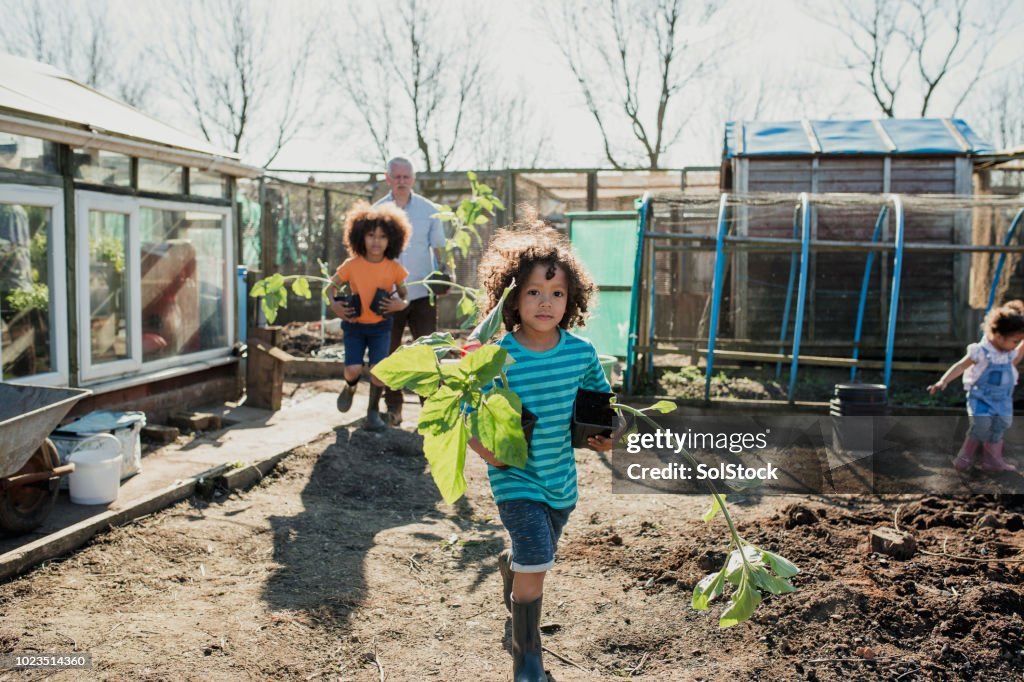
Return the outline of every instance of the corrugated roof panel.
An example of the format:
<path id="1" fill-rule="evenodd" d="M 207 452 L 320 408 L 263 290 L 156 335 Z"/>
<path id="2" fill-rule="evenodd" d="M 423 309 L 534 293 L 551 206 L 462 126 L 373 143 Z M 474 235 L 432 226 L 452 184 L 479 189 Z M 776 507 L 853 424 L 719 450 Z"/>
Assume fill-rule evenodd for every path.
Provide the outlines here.
<path id="1" fill-rule="evenodd" d="M 817 136 L 824 154 L 884 154 L 889 152 L 889 148 L 879 136 L 871 120 L 852 120 L 846 121 L 832 120 L 812 121 L 811 124 Z"/>
<path id="2" fill-rule="evenodd" d="M 960 132 L 971 146 L 974 153 L 987 153 L 995 151 L 994 146 L 982 138 L 962 119 L 952 119 L 952 123 Z"/>
<path id="3" fill-rule="evenodd" d="M 742 122 L 744 155 L 755 154 L 811 154 L 813 150 L 800 120 L 780 122 L 762 122 L 756 121 Z"/>
<path id="4" fill-rule="evenodd" d="M 915 154 L 969 154 L 990 152 L 993 147 L 982 139 L 962 120 L 930 119 L 881 119 L 877 120 L 822 120 L 809 122 L 823 154 L 875 155 L 880 154 L 906 155 Z M 812 155 L 814 151 L 800 121 L 771 122 L 758 121 L 752 122 L 740 121 L 726 123 L 725 158 L 782 155 Z"/>
<path id="5" fill-rule="evenodd" d="M 916 153 L 965 153 L 960 143 L 949 130 L 941 119 L 882 119 L 880 123 L 895 144 L 897 153 L 907 154 Z"/>

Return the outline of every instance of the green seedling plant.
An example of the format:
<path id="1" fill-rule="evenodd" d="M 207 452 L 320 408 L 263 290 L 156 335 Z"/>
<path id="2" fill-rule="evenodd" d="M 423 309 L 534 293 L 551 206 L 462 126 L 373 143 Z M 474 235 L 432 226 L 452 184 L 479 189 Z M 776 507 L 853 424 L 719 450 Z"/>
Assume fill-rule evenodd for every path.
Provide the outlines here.
<path id="1" fill-rule="evenodd" d="M 432 477 L 445 501 L 451 505 L 464 494 L 467 486 L 464 473 L 466 447 L 471 437 L 475 437 L 504 464 L 524 468 L 527 460 L 527 444 L 521 426 L 522 402 L 509 388 L 504 368 L 513 361 L 506 350 L 488 342 L 501 326 L 501 309 L 513 287 L 504 291 L 498 304 L 470 334 L 466 347 L 481 346 L 457 361 L 445 359 L 450 354 L 461 350 L 457 341 L 448 332 L 437 332 L 400 348 L 373 368 L 372 373 L 391 388 L 397 390 L 408 389 L 425 398 L 418 424 L 418 431 L 424 438 L 424 453 L 430 465 Z M 495 380 L 500 378 L 499 387 L 492 387 Z"/>
<path id="2" fill-rule="evenodd" d="M 794 592 L 795 588 L 789 580 L 799 572 L 797 566 L 784 557 L 760 548 L 745 540 L 738 532 L 723 495 L 717 491 L 712 483 L 704 480 L 712 498 L 711 507 L 702 517 L 705 523 L 710 523 L 718 514 L 722 515 L 728 527 L 732 549 L 720 570 L 709 573 L 697 583 L 692 593 L 691 606 L 697 610 L 707 610 L 711 602 L 724 593 L 727 581 L 736 588 L 728 596 L 729 604 L 719 617 L 719 627 L 727 628 L 749 620 L 762 600 L 762 590 L 776 595 Z M 630 414 L 656 429 L 660 427 L 645 412 L 669 413 L 675 408 L 675 404 L 669 401 L 661 401 L 643 411 L 618 403 L 611 404 L 620 414 Z M 680 452 L 694 468 L 698 463 L 691 453 L 684 449 Z"/>

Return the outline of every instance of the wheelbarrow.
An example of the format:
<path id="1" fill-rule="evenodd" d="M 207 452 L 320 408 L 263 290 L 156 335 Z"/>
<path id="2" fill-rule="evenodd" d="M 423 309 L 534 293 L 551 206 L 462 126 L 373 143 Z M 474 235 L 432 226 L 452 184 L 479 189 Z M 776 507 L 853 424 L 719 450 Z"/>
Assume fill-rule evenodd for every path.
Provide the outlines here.
<path id="1" fill-rule="evenodd" d="M 79 400 L 92 392 L 86 389 L 58 388 L 0 383 L 0 535 L 17 535 L 31 531 L 43 523 L 51 512 L 59 493 L 59 478 L 74 471 L 74 464 L 61 465 L 57 451 L 48 436 Z"/>

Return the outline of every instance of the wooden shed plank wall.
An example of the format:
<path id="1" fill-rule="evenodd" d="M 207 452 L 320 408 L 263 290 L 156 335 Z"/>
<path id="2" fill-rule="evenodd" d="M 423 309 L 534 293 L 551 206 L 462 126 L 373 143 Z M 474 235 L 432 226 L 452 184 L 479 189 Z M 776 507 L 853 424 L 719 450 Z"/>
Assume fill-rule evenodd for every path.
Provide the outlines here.
<path id="1" fill-rule="evenodd" d="M 955 194 L 962 185 L 955 158 L 909 157 L 817 158 L 817 169 L 812 158 L 746 159 L 746 184 L 736 190 L 754 192 L 847 192 L 921 194 Z M 965 315 L 967 256 L 913 253 L 906 256 L 903 269 L 897 339 L 898 348 L 912 351 L 931 342 L 961 337 L 970 326 Z M 805 341 L 852 341 L 866 254 L 815 254 L 810 269 Z M 787 254 L 734 254 L 737 272 L 746 276 L 734 279 L 737 305 L 730 315 L 748 338 L 778 339 L 791 260 Z M 813 229 L 817 239 L 870 240 L 879 208 L 873 207 L 859 210 L 816 208 Z M 906 242 L 964 243 L 963 217 L 952 214 L 926 214 L 907 211 Z M 884 338 L 892 254 L 875 259 L 865 318 L 865 342 Z M 751 236 L 788 237 L 792 234 L 792 207 L 748 207 L 745 229 Z"/>

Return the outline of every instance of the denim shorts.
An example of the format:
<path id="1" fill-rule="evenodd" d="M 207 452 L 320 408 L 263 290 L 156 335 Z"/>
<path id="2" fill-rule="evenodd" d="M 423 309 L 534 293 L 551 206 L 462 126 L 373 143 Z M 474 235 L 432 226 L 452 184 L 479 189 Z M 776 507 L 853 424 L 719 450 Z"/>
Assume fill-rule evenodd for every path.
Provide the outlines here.
<path id="1" fill-rule="evenodd" d="M 386 358 L 389 354 L 391 331 L 393 320 L 389 317 L 378 323 L 370 324 L 355 323 L 342 321 L 342 325 L 345 359 L 345 366 L 363 365 L 364 354 L 369 350 L 369 365 L 374 365 Z"/>
<path id="2" fill-rule="evenodd" d="M 547 571 L 554 565 L 556 548 L 563 529 L 575 505 L 565 509 L 555 509 L 544 503 L 531 500 L 514 500 L 498 504 L 498 509 L 501 520 L 512 540 L 511 566 L 514 572 L 537 573 Z"/>

